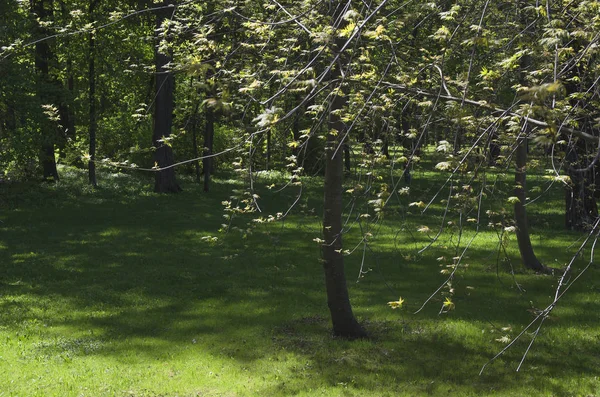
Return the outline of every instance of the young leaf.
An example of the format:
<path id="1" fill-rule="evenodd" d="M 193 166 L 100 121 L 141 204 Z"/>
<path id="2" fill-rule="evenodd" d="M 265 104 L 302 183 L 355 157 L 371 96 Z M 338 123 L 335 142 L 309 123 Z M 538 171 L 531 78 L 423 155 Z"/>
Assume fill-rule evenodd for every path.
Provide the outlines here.
<path id="1" fill-rule="evenodd" d="M 392 301 L 387 303 L 392 309 L 395 309 L 402 308 L 403 302 L 404 304 L 404 300 L 402 297 L 398 297 L 400 298 L 396 301 Z"/>

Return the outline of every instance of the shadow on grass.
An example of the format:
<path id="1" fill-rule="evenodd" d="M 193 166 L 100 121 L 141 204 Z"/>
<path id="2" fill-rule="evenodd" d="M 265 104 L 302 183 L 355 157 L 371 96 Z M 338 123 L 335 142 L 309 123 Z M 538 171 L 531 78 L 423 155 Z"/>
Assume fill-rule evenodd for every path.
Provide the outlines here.
<path id="1" fill-rule="evenodd" d="M 409 315 L 445 280 L 435 259 L 439 252 L 413 260 L 404 260 L 397 249 L 382 249 L 367 257 L 371 271 L 360 283 L 350 286 L 356 311 L 374 337 L 369 341 L 349 342 L 331 338 L 317 244 L 311 240 L 319 234 L 318 219 L 296 216 L 285 224 L 258 228 L 250 236 L 229 235 L 212 244 L 202 241 L 203 236 L 214 235 L 222 222 L 221 203 L 233 186 L 218 181 L 212 194 L 203 194 L 192 186 L 178 196 L 141 195 L 139 186 L 91 191 L 81 188 L 39 194 L 41 202 L 32 202 L 30 197 L 3 214 L 0 256 L 4 270 L 0 278 L 0 319 L 6 328 L 21 334 L 34 333 L 42 339 L 30 353 L 33 358 L 68 353 L 73 357 L 93 355 L 116 356 L 121 360 L 164 359 L 175 353 L 201 351 L 248 365 L 264 359 L 279 361 L 291 354 L 304 364 L 283 365 L 280 379 L 273 379 L 264 394 L 290 394 L 327 387 L 352 395 L 369 390 L 377 395 L 444 393 L 484 394 L 499 391 L 522 393 L 532 389 L 558 395 L 569 394 L 569 379 L 598 376 L 600 350 L 579 334 L 566 341 L 558 338 L 576 328 L 588 328 L 593 340 L 599 338 L 597 319 L 591 314 L 599 311 L 598 290 L 589 291 L 589 284 L 574 288 L 562 312 L 546 327 L 527 360 L 527 373 L 513 373 L 529 337 L 479 377 L 479 368 L 504 345 L 494 341 L 502 336 L 500 328 L 512 325 L 512 336 L 533 318 L 527 310 L 548 302 L 557 279 L 520 273 L 515 278 L 527 292 L 520 292 L 503 271 L 498 281 L 495 267 L 485 262 L 491 252 L 481 247 L 471 250 L 469 271 L 459 272 L 454 283 L 456 310 L 440 318 L 437 314 L 443 298 L 437 295 L 424 312 L 416 316 Z M 407 301 L 404 312 L 391 311 L 384 304 L 402 295 Z M 358 274 L 361 258 L 348 257 L 348 275 Z M 546 256 L 564 257 L 564 248 L 548 246 Z"/>

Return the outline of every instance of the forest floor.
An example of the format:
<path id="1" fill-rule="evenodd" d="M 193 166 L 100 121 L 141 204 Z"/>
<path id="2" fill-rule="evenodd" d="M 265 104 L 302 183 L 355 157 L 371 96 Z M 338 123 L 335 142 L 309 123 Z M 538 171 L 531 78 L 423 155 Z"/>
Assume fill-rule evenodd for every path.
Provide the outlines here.
<path id="1" fill-rule="evenodd" d="M 125 174 L 101 174 L 97 190 L 85 185 L 85 172 L 63 167 L 58 184 L 2 184 L 0 192 L 0 396 L 329 396 L 512 395 L 583 396 L 600 395 L 600 271 L 593 266 L 574 284 L 542 326 L 518 373 L 517 368 L 537 328 L 530 328 L 503 356 L 479 371 L 535 318 L 535 311 L 551 304 L 558 278 L 525 271 L 519 263 L 514 235 L 506 240 L 506 256 L 499 250 L 497 230 L 489 229 L 487 217 L 455 275 L 452 285 L 434 293 L 447 280 L 449 267 L 475 233 L 472 222 L 462 234 L 450 227 L 424 253 L 418 253 L 436 234 L 440 224 L 461 219 L 451 214 L 443 218 L 443 202 L 424 214 L 407 206 L 440 184 L 427 172 L 413 175 L 414 191 L 398 200 L 374 228 L 367 247 L 361 243 L 359 216 L 343 242 L 353 253 L 346 257 L 348 283 L 355 314 L 371 335 L 369 340 L 348 341 L 331 336 L 319 250 L 321 189 L 317 178 L 306 180 L 302 199 L 284 222 L 256 223 L 250 229 L 244 216 L 234 220 L 228 234 L 217 232 L 224 222 L 222 203 L 240 183 L 221 175 L 207 194 L 190 179 L 182 178 L 183 193 L 174 195 L 153 194 L 150 180 Z M 546 264 L 560 268 L 573 256 L 585 235 L 562 230 L 562 189 L 555 185 L 554 192 L 529 206 L 533 246 Z M 266 174 L 257 181 L 264 216 L 287 210 L 298 189 L 281 193 L 263 188 L 272 183 L 283 185 L 276 175 Z M 578 272 L 589 260 L 589 248 L 574 264 Z M 531 188 L 539 190 L 545 180 L 532 176 Z M 387 302 L 404 299 L 403 307 L 392 311 Z M 432 298 L 420 313 L 414 314 L 432 294 Z"/>

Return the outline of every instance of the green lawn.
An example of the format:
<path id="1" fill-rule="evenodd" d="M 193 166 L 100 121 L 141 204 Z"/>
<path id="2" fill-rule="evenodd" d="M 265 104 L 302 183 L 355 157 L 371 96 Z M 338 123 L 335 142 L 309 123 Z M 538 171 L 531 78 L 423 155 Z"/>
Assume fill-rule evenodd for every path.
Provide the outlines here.
<path id="1" fill-rule="evenodd" d="M 413 195 L 393 204 L 365 254 L 365 276 L 356 284 L 363 253 L 362 246 L 346 258 L 350 292 L 355 312 L 373 338 L 352 342 L 331 337 L 318 244 L 312 240 L 320 236 L 319 201 L 321 192 L 316 181 L 306 180 L 305 196 L 286 222 L 258 225 L 247 237 L 234 230 L 226 235 L 217 232 L 223 221 L 221 201 L 226 200 L 236 181 L 217 178 L 209 195 L 189 180 L 183 180 L 184 193 L 176 195 L 151 194 L 150 181 L 126 175 L 102 175 L 100 189 L 94 191 L 84 184 L 85 172 L 63 169 L 63 181 L 53 186 L 33 184 L 0 186 L 0 396 L 325 396 L 514 395 L 583 396 L 600 395 L 600 272 L 593 267 L 570 291 L 543 326 L 520 372 L 514 372 L 531 338 L 530 332 L 480 376 L 480 368 L 506 344 L 497 340 L 514 336 L 533 319 L 531 307 L 543 308 L 551 301 L 557 277 L 529 274 L 518 265 L 515 240 L 509 243 L 508 253 L 517 274 L 510 276 L 506 260 L 497 261 L 497 235 L 484 224 L 453 284 L 455 310 L 439 315 L 444 296 L 437 294 L 421 313 L 413 314 L 446 279 L 438 257 L 451 258 L 458 234 L 445 233 L 429 250 L 417 256 L 428 237 L 415 231 L 421 225 L 427 225 L 435 236 L 443 206 L 439 203 L 423 216 L 404 205 L 434 191 L 429 174 L 415 174 Z M 554 196 L 530 206 L 533 243 L 543 262 L 561 267 L 578 247 L 570 244 L 582 236 L 561 231 L 560 187 Z M 272 181 L 260 183 L 261 205 L 269 213 L 281 212 L 293 199 L 293 192 L 279 193 L 261 188 Z M 360 242 L 357 226 L 344 238 L 348 249 Z M 404 308 L 392 311 L 386 302 L 404 298 Z M 473 233 L 473 226 L 462 235 L 461 248 Z M 215 244 L 202 240 L 204 236 L 219 236 Z M 588 258 L 577 260 L 577 269 L 582 268 Z"/>

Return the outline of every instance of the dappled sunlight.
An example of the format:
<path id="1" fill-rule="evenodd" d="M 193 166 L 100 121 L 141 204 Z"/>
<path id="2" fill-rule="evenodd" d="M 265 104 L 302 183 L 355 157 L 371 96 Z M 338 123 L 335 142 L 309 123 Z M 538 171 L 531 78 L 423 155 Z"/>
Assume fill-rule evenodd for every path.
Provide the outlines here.
<path id="1" fill-rule="evenodd" d="M 0 8 L 0 397 L 344 396 L 600 396 L 600 269 L 595 265 L 600 230 L 600 123 L 599 78 L 600 1 L 318 1 L 98 1 L 6 0 Z"/>
<path id="2" fill-rule="evenodd" d="M 98 233 L 98 237 L 99 236 L 103 238 L 116 238 L 120 235 L 122 231 L 120 229 L 113 227 L 112 227 Z"/>
<path id="3" fill-rule="evenodd" d="M 431 239 L 416 230 L 425 223 L 433 230 L 440 221 L 439 213 L 398 220 L 390 216 L 370 241 L 364 256 L 359 224 L 355 224 L 344 237 L 345 246 L 358 248 L 344 259 L 354 311 L 372 336 L 368 341 L 350 342 L 332 337 L 319 258 L 320 212 L 293 213 L 283 222 L 255 224 L 247 234 L 249 217 L 236 217 L 232 223 L 245 231 L 217 232 L 223 222 L 220 203 L 232 185 L 219 182 L 214 196 L 193 190 L 169 199 L 153 195 L 139 195 L 115 204 L 111 188 L 87 194 L 107 197 L 105 203 L 68 198 L 47 207 L 35 206 L 6 214 L 1 243 L 6 265 L 1 281 L 0 336 L 8 341 L 5 367 L 16 381 L 32 370 L 42 374 L 48 364 L 62 371 L 75 371 L 97 390 L 143 389 L 144 379 L 151 375 L 159 378 L 158 384 L 176 394 L 183 382 L 199 391 L 222 390 L 223 382 L 236 383 L 236 394 L 297 394 L 316 393 L 360 395 L 371 394 L 522 394 L 533 390 L 556 394 L 565 393 L 570 378 L 583 375 L 592 386 L 599 360 L 582 348 L 596 341 L 600 332 L 592 314 L 598 311 L 600 289 L 582 279 L 549 317 L 526 360 L 524 374 L 513 372 L 531 338 L 529 333 L 478 378 L 480 368 L 534 318 L 532 311 L 550 303 L 556 277 L 531 275 L 520 267 L 514 241 L 506 247 L 515 273 L 503 257 L 498 261 L 497 233 L 483 229 L 469 249 L 453 279 L 451 296 L 446 287 L 436 294 L 419 314 L 413 314 L 448 277 L 445 271 L 456 251 L 456 232 L 444 231 L 425 253 L 417 254 Z M 562 231 L 553 231 L 533 241 L 544 259 L 566 262 L 574 249 L 565 247 Z M 273 213 L 285 205 L 265 193 L 264 203 L 274 202 Z M 403 297 L 403 308 L 392 311 L 386 303 Z M 452 297 L 453 310 L 439 314 L 446 297 Z M 460 248 L 474 234 L 471 226 L 463 232 Z M 18 218 L 36 219 L 28 229 L 20 226 Z M 309 201 L 321 193 L 316 186 L 306 192 Z M 529 375 L 534 372 L 543 373 L 550 381 Z M 556 354 L 562 355 L 563 364 L 556 365 Z M 205 241 L 204 236 L 217 236 L 215 242 Z M 584 360 L 569 351 L 588 354 Z M 577 269 L 587 261 L 578 259 Z"/>

